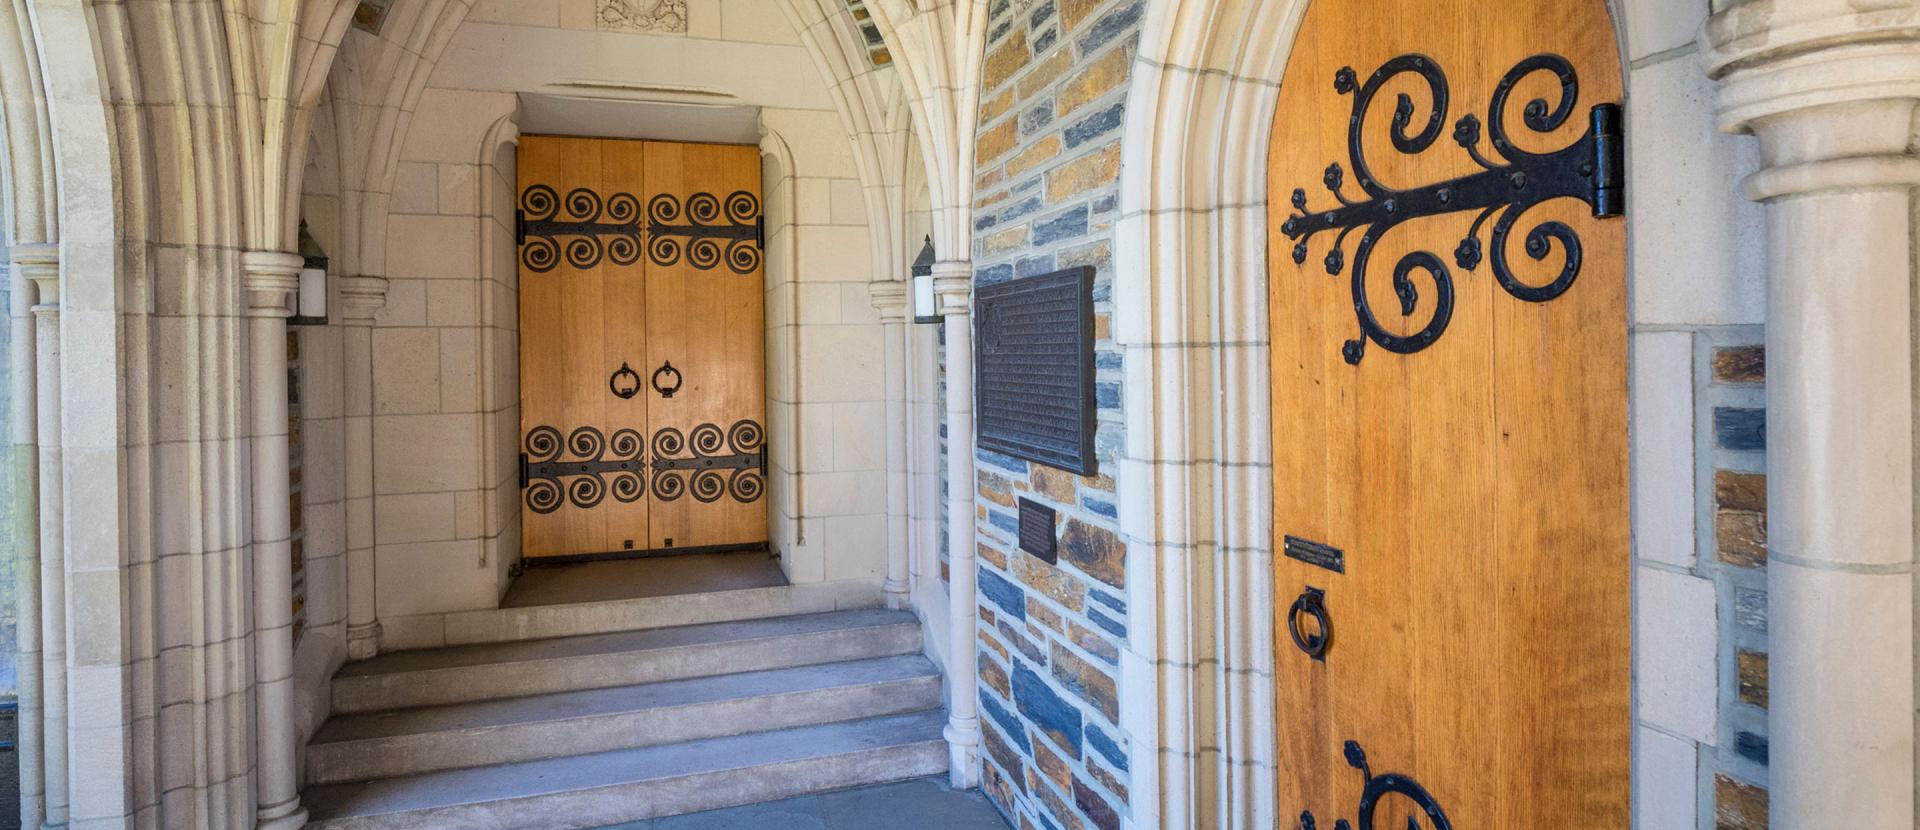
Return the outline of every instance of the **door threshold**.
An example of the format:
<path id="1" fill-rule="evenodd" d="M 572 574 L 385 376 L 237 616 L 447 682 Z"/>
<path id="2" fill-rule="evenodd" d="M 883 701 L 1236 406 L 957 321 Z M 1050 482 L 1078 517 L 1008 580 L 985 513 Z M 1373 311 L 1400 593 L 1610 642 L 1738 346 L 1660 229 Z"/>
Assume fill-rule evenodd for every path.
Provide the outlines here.
<path id="1" fill-rule="evenodd" d="M 522 558 L 522 564 L 528 568 L 532 568 L 606 561 L 614 561 L 702 554 L 725 554 L 754 552 L 767 553 L 769 548 L 766 542 L 751 543 L 617 551 Z M 776 552 L 771 558 L 779 558 Z"/>
<path id="2" fill-rule="evenodd" d="M 764 545 L 755 545 L 743 550 L 697 552 L 686 548 L 665 556 L 657 552 L 621 552 L 614 557 L 561 563 L 533 562 L 509 587 L 500 607 L 504 609 L 591 603 L 788 586 L 790 584 L 777 559 L 766 554 Z"/>

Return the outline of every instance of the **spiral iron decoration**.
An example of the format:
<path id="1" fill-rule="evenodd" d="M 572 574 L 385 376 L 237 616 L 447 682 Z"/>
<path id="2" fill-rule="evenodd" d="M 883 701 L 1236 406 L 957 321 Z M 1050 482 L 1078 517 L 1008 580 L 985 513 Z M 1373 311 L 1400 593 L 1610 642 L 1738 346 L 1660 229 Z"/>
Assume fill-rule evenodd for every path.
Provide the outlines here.
<path id="1" fill-rule="evenodd" d="M 576 427 L 563 441 L 559 429 L 543 425 L 530 429 L 524 439 L 522 478 L 525 502 L 534 513 L 549 514 L 566 504 L 583 509 L 598 506 L 610 492 L 618 503 L 631 503 L 644 496 L 646 468 L 642 458 L 645 448 L 640 433 L 631 429 L 616 430 L 610 438 L 594 427 Z"/>
<path id="2" fill-rule="evenodd" d="M 1364 750 L 1359 743 L 1349 740 L 1344 744 L 1344 755 L 1349 765 L 1361 772 L 1364 783 L 1354 822 L 1341 819 L 1335 821 L 1333 830 L 1385 830 L 1376 827 L 1375 816 L 1381 802 L 1390 796 L 1399 796 L 1411 800 L 1427 820 L 1427 826 L 1423 828 L 1418 818 L 1409 816 L 1406 830 L 1452 830 L 1452 825 L 1438 801 L 1421 785 L 1409 776 L 1393 773 L 1376 776 L 1372 773 Z M 1317 830 L 1316 819 L 1311 811 L 1302 811 L 1298 830 Z"/>
<path id="3" fill-rule="evenodd" d="M 1560 88 L 1557 102 L 1534 98 L 1522 109 L 1522 123 L 1535 134 L 1558 130 L 1574 114 L 1579 92 L 1577 74 L 1567 58 L 1543 53 L 1520 61 L 1495 86 L 1484 123 L 1471 112 L 1454 121 L 1451 137 L 1482 170 L 1462 177 L 1406 190 L 1383 185 L 1373 172 L 1363 151 L 1363 127 L 1374 97 L 1392 79 L 1408 73 L 1423 81 L 1431 101 L 1425 123 L 1414 133 L 1415 104 L 1410 94 L 1399 94 L 1388 135 L 1396 152 L 1417 156 L 1435 145 L 1445 128 L 1449 99 L 1448 83 L 1440 64 L 1422 54 L 1405 54 L 1387 61 L 1362 84 L 1350 66 L 1335 72 L 1335 93 L 1355 96 L 1348 131 L 1348 153 L 1354 182 L 1367 198 L 1352 200 L 1344 193 L 1346 170 L 1337 162 L 1326 167 L 1321 182 L 1339 205 L 1323 211 L 1309 212 L 1306 188 L 1295 188 L 1290 202 L 1297 212 L 1283 223 L 1282 232 L 1295 243 L 1291 255 L 1296 264 L 1305 264 L 1313 236 L 1327 230 L 1338 234 L 1321 262 L 1327 274 L 1337 276 L 1350 267 L 1344 250 L 1349 233 L 1362 230 L 1350 264 L 1351 294 L 1361 334 L 1341 346 L 1346 363 L 1359 364 L 1368 340 L 1395 354 L 1411 354 L 1427 348 L 1445 332 L 1454 308 L 1453 278 L 1446 262 L 1434 252 L 1417 250 L 1404 255 L 1393 267 L 1392 285 L 1402 318 L 1412 318 L 1422 299 L 1415 272 L 1432 284 L 1431 312 L 1423 325 L 1408 335 L 1395 334 L 1383 326 L 1366 292 L 1371 253 L 1384 235 L 1411 219 L 1472 211 L 1476 217 L 1453 253 L 1454 265 L 1471 272 L 1487 259 L 1501 288 L 1517 299 L 1540 304 L 1557 298 L 1571 288 L 1582 269 L 1583 251 L 1579 235 L 1562 221 L 1543 221 L 1525 232 L 1524 249 L 1533 260 L 1544 261 L 1558 242 L 1563 264 L 1554 279 L 1540 286 L 1523 282 L 1510 269 L 1507 244 L 1516 224 L 1532 207 L 1556 198 L 1575 198 L 1587 203 L 1597 219 L 1619 217 L 1625 200 L 1620 107 L 1614 102 L 1591 107 L 1589 128 L 1583 137 L 1557 152 L 1533 153 L 1514 144 L 1506 130 L 1507 102 L 1516 84 L 1534 73 L 1549 73 Z M 1485 248 L 1481 244 L 1481 230 L 1496 213 Z M 1483 128 L 1494 159 L 1481 151 Z"/>
<path id="4" fill-rule="evenodd" d="M 664 503 L 690 494 L 697 502 L 711 503 L 727 496 L 740 503 L 752 503 L 761 497 L 765 489 L 764 431 L 760 424 L 751 420 L 741 420 L 724 430 L 712 423 L 703 423 L 684 434 L 673 428 L 663 428 L 653 436 L 652 485 L 653 495 Z"/>
<path id="5" fill-rule="evenodd" d="M 723 198 L 702 191 L 688 197 L 684 206 L 673 194 L 658 194 L 649 199 L 643 220 L 639 197 L 621 191 L 605 197 L 588 188 L 574 188 L 563 197 L 550 185 L 533 184 L 521 193 L 517 233 L 522 265 L 535 274 L 550 272 L 563 261 L 577 269 L 595 268 L 604 260 L 623 267 L 639 262 L 643 252 L 655 265 L 674 266 L 684 258 L 695 269 L 712 270 L 723 263 L 736 274 L 751 274 L 761 266 L 760 200 L 749 191 L 736 191 Z"/>

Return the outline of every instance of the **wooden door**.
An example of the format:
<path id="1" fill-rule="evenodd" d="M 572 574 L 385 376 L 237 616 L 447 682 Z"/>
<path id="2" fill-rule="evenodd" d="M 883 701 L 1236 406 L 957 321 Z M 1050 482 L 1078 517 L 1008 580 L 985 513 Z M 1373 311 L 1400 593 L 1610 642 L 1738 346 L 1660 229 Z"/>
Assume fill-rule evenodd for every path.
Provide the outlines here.
<path id="1" fill-rule="evenodd" d="M 528 136 L 519 145 L 520 208 L 519 225 L 523 553 L 529 557 L 576 557 L 762 544 L 766 538 L 763 435 L 764 377 L 758 150 L 750 147 Z"/>
<path id="2" fill-rule="evenodd" d="M 1629 825 L 1629 559 L 1625 278 L 1617 106 L 1622 94 L 1613 29 L 1603 0 L 1314 0 L 1307 11 L 1284 77 L 1269 146 L 1269 254 L 1276 556 L 1278 793 L 1282 813 L 1303 827 L 1397 830 L 1404 828 L 1621 828 Z"/>

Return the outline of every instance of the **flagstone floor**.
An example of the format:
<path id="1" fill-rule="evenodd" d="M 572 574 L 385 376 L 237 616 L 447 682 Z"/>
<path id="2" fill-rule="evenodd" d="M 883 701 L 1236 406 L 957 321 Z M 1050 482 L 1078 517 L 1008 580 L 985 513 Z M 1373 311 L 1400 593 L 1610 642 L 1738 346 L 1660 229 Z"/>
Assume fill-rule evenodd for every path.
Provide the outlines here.
<path id="1" fill-rule="evenodd" d="M 1008 830 L 1006 822 L 979 790 L 957 791 L 950 788 L 942 777 L 890 783 L 758 804 L 619 825 L 604 830 Z"/>

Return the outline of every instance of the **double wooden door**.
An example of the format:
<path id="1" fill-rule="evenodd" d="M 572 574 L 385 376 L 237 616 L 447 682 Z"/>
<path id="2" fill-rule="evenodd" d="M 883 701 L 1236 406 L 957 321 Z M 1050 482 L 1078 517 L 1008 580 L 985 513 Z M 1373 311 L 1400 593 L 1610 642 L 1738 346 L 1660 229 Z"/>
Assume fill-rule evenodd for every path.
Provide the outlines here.
<path id="1" fill-rule="evenodd" d="M 1312 0 L 1290 56 L 1271 133 L 1268 225 L 1272 377 L 1279 803 L 1288 828 L 1519 830 L 1627 827 L 1630 750 L 1625 223 L 1620 217 L 1620 69 L 1605 0 Z"/>
<path id="2" fill-rule="evenodd" d="M 519 208 L 518 222 L 521 457 L 524 554 L 530 558 L 748 546 L 765 542 L 764 341 L 759 151 L 743 146 L 527 136 L 518 144 Z"/>

